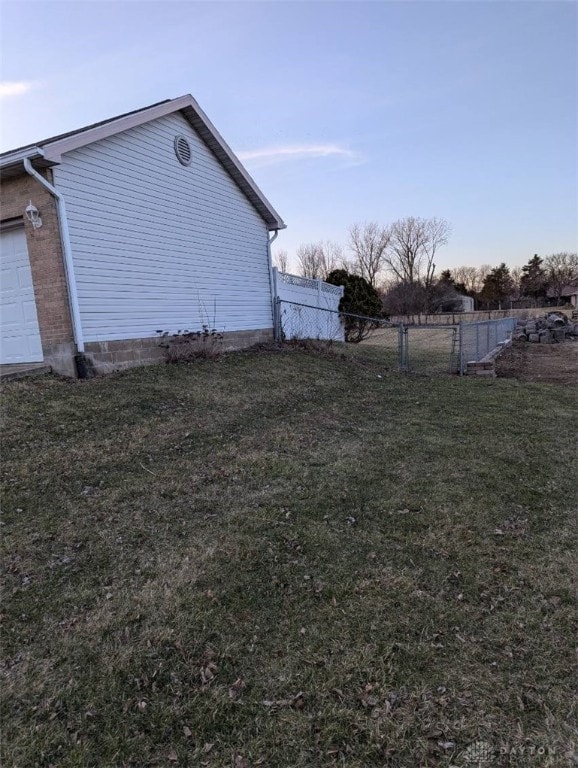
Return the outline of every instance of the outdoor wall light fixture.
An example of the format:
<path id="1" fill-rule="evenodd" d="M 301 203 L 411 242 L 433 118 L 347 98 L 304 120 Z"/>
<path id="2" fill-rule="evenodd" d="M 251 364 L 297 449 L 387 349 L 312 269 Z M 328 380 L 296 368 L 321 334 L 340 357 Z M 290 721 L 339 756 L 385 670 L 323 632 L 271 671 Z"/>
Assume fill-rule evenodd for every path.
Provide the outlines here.
<path id="1" fill-rule="evenodd" d="M 26 218 L 31 222 L 33 229 L 39 229 L 42 225 L 42 220 L 39 214 L 38 209 L 32 204 L 31 200 L 25 210 Z"/>

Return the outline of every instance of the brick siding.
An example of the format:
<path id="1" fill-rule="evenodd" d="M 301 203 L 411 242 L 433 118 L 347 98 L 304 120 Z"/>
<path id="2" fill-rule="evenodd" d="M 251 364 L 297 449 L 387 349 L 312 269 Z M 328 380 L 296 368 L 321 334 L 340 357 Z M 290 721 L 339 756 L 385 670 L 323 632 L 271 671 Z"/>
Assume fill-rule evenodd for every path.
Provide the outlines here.
<path id="1" fill-rule="evenodd" d="M 50 348 L 73 340 L 70 312 L 55 199 L 36 180 L 27 175 L 4 179 L 0 184 L 0 221 L 24 217 L 24 224 L 33 282 L 42 345 L 45 356 L 49 353 Z M 24 211 L 30 200 L 38 209 L 44 225 L 35 231 L 24 216 Z"/>

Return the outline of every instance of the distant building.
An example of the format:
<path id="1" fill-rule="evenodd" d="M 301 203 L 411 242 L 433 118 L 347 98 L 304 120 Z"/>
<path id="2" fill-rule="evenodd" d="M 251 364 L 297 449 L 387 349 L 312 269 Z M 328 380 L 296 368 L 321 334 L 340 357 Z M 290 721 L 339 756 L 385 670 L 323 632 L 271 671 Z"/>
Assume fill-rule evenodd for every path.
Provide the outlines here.
<path id="1" fill-rule="evenodd" d="M 472 297 L 464 295 L 460 295 L 455 299 L 461 301 L 462 305 L 462 312 L 473 312 L 475 308 L 474 307 L 474 300 Z"/>
<path id="2" fill-rule="evenodd" d="M 568 285 L 561 290 L 560 294 L 554 289 L 550 288 L 547 293 L 548 299 L 558 299 L 558 294 L 565 304 L 568 300 L 575 309 L 578 305 L 578 286 Z"/>

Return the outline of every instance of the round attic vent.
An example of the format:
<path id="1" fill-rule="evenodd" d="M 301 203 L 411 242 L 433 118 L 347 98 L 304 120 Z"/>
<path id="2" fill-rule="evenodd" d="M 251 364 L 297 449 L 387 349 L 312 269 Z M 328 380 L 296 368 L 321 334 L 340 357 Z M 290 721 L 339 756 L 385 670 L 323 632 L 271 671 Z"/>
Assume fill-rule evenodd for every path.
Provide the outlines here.
<path id="1" fill-rule="evenodd" d="M 189 143 L 185 136 L 181 135 L 177 135 L 174 140 L 174 145 L 175 153 L 179 161 L 182 165 L 187 166 L 191 163 L 192 155 L 191 148 Z"/>

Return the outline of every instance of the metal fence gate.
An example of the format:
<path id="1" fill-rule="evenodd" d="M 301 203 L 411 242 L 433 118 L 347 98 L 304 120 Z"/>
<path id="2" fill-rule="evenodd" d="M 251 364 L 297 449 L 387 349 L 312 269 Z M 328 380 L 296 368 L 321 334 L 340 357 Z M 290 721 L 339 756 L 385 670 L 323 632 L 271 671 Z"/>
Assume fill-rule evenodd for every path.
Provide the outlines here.
<path id="1" fill-rule="evenodd" d="M 399 338 L 399 367 L 401 371 L 428 374 L 445 374 L 458 372 L 459 348 L 459 330 L 457 326 L 438 326 L 430 325 L 418 326 L 400 324 L 398 328 Z"/>

